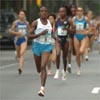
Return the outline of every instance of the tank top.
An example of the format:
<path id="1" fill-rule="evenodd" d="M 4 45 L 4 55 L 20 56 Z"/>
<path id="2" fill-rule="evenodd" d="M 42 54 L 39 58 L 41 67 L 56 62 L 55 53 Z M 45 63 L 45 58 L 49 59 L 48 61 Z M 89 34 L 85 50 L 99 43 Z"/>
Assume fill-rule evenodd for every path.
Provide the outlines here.
<path id="1" fill-rule="evenodd" d="M 58 36 L 65 36 L 65 37 L 69 35 L 68 28 L 69 30 L 70 26 L 68 19 L 67 17 L 65 21 L 61 21 L 59 18 L 56 23 L 57 33 Z"/>
<path id="2" fill-rule="evenodd" d="M 93 28 L 95 25 L 95 23 L 93 19 L 90 20 L 90 24 Z"/>
<path id="3" fill-rule="evenodd" d="M 82 20 L 79 20 L 77 15 L 75 18 L 74 24 L 75 24 L 76 31 L 80 31 L 86 29 L 87 29 L 87 23 L 85 17 L 86 16 L 82 16 Z"/>
<path id="4" fill-rule="evenodd" d="M 42 32 L 47 29 L 48 31 L 46 35 L 42 35 L 39 37 L 35 39 L 34 38 L 34 42 L 37 42 L 43 44 L 50 44 L 54 41 L 52 41 L 53 39 L 51 35 L 52 35 L 52 27 L 49 21 L 50 20 L 47 20 L 47 24 L 45 25 L 43 25 L 40 19 L 41 18 L 37 19 L 37 26 L 34 32 L 36 34 L 38 34 Z"/>
<path id="5" fill-rule="evenodd" d="M 21 32 L 23 34 L 21 35 L 26 35 L 28 33 L 28 29 L 27 24 L 28 23 L 24 22 L 17 21 L 16 26 L 16 32 Z"/>

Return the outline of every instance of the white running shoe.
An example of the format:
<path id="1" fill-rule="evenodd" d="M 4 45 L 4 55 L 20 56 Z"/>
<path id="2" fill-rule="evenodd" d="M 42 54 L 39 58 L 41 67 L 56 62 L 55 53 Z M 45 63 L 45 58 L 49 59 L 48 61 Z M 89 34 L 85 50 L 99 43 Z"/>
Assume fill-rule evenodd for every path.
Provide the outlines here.
<path id="1" fill-rule="evenodd" d="M 62 80 L 66 80 L 66 73 L 63 69 L 62 72 Z"/>
<path id="2" fill-rule="evenodd" d="M 44 87 L 41 87 L 40 92 L 39 90 L 38 95 L 44 97 L 45 93 L 45 91 Z"/>
<path id="3" fill-rule="evenodd" d="M 59 70 L 56 70 L 56 72 L 54 78 L 54 79 L 58 79 L 59 77 Z"/>
<path id="4" fill-rule="evenodd" d="M 77 75 L 81 76 L 79 75 L 81 74 L 80 70 L 78 70 Z"/>
<path id="5" fill-rule="evenodd" d="M 88 61 L 88 55 L 86 55 L 85 58 L 86 61 Z"/>
<path id="6" fill-rule="evenodd" d="M 49 76 L 53 75 L 51 73 L 51 70 L 48 70 L 47 75 Z"/>
<path id="7" fill-rule="evenodd" d="M 44 97 L 45 93 L 45 91 L 41 89 L 40 90 L 38 93 L 39 96 Z"/>

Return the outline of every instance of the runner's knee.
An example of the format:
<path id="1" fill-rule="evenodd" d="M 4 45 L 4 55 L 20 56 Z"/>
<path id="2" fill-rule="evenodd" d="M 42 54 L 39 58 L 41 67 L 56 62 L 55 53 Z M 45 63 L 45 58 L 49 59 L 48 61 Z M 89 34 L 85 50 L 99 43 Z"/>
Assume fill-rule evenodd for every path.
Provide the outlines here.
<path id="1" fill-rule="evenodd" d="M 84 50 L 80 50 L 80 54 L 84 54 Z"/>

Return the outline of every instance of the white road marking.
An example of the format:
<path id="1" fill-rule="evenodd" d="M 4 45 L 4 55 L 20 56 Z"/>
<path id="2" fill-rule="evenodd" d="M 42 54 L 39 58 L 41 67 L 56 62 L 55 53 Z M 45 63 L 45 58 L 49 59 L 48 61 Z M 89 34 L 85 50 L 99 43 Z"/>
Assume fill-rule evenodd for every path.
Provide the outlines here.
<path id="1" fill-rule="evenodd" d="M 15 57 L 9 57 L 9 59 L 6 57 L 2 57 L 1 59 L 0 57 L 0 61 L 2 61 L 7 60 L 7 61 L 11 60 L 15 60 Z"/>
<path id="2" fill-rule="evenodd" d="M 100 87 L 94 87 L 91 93 L 94 94 L 98 94 L 100 89 Z"/>
<path id="3" fill-rule="evenodd" d="M 0 66 L 0 71 L 2 69 L 9 68 L 15 65 L 18 65 L 20 63 L 15 63 L 11 64 L 2 66 Z M 25 61 L 26 64 L 29 60 L 26 60 L 28 61 Z"/>
<path id="4" fill-rule="evenodd" d="M 0 66 L 0 69 L 8 68 L 18 64 L 19 63 L 16 63 L 7 65 L 3 66 Z"/>

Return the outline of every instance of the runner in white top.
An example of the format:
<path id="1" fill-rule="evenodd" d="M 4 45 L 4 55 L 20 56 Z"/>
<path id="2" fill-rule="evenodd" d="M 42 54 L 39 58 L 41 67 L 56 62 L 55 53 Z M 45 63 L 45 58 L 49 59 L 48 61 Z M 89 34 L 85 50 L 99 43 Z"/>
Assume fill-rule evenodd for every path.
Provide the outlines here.
<path id="1" fill-rule="evenodd" d="M 48 19 L 47 20 L 48 16 L 48 11 L 46 7 L 41 7 L 40 10 L 40 18 L 34 21 L 33 22 L 31 28 L 32 26 L 31 34 L 27 36 L 30 37 L 28 38 L 34 39 L 33 47 L 32 49 L 34 56 L 35 61 L 37 69 L 37 72 L 42 75 L 40 75 L 41 77 L 41 87 L 39 92 L 38 93 L 39 96 L 44 96 L 45 94 L 45 87 L 47 75 L 47 72 L 46 67 L 51 53 L 53 48 L 52 43 L 53 43 L 53 39 L 51 35 L 52 35 L 52 27 Z"/>

